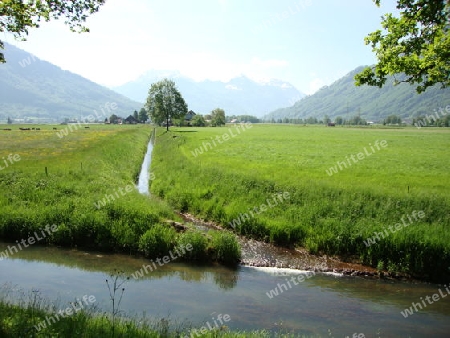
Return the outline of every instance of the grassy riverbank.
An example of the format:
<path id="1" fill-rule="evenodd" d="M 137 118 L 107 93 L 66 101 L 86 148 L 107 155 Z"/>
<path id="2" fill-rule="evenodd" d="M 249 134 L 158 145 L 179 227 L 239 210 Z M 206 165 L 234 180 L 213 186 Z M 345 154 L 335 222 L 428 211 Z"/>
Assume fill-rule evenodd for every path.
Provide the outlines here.
<path id="1" fill-rule="evenodd" d="M 19 126 L 13 125 L 12 131 L 0 131 L 0 205 L 0 239 L 12 242 L 11 249 L 3 254 L 2 258 L 34 244 L 50 244 L 70 247 L 75 246 L 97 250 L 144 254 L 149 257 L 161 257 L 181 244 L 187 245 L 192 239 L 195 255 L 186 255 L 185 259 L 216 259 L 234 263 L 240 255 L 239 248 L 234 247 L 233 256 L 223 253 L 223 247 L 229 247 L 235 236 L 211 232 L 210 236 L 195 236 L 190 231 L 180 235 L 164 221 L 177 218 L 171 207 L 159 199 L 142 195 L 134 188 L 146 150 L 152 128 L 146 125 L 131 126 L 121 125 L 91 125 L 89 129 L 46 125 L 25 127 L 37 127 L 41 130 L 19 130 Z"/>
<path id="2" fill-rule="evenodd" d="M 153 155 L 152 170 L 156 177 L 151 186 L 152 192 L 168 201 L 174 208 L 215 221 L 237 233 L 283 245 L 305 246 L 312 253 L 348 256 L 378 268 L 404 272 L 421 278 L 438 281 L 450 281 L 450 205 L 448 168 L 450 163 L 450 131 L 446 129 L 419 129 L 334 128 L 303 126 L 254 125 L 250 127 L 208 128 L 173 128 L 168 134 L 159 129 Z"/>
<path id="3" fill-rule="evenodd" d="M 200 328 L 193 328 L 186 325 L 180 325 L 176 328 L 169 328 L 170 322 L 164 318 L 152 321 L 144 320 L 144 324 L 141 320 L 120 320 L 114 326 L 111 320 L 107 315 L 95 314 L 89 311 L 81 311 L 61 319 L 44 328 L 41 323 L 46 323 L 49 317 L 54 316 L 55 312 L 43 309 L 38 306 L 27 305 L 23 307 L 0 301 L 0 336 L 4 338 L 31 337 L 46 337 L 109 338 L 113 337 L 122 338 L 176 338 L 180 337 L 219 338 L 254 338 L 277 337 L 281 338 L 296 337 L 300 338 L 305 336 L 289 334 L 277 334 L 266 331 L 257 331 L 247 332 L 229 331 L 227 327 L 216 328 L 202 333 Z"/>

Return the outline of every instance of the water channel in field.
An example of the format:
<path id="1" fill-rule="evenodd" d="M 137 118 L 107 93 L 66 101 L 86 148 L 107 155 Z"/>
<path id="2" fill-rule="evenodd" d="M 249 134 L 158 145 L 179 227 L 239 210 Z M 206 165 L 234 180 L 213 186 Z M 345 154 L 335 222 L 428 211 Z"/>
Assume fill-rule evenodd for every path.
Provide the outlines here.
<path id="1" fill-rule="evenodd" d="M 138 191 L 142 194 L 149 194 L 149 182 L 152 176 L 151 175 L 150 171 L 151 159 L 156 131 L 154 130 L 153 130 L 150 141 L 149 142 L 147 148 L 146 154 L 145 154 L 143 162 L 138 180 L 137 187 Z"/>

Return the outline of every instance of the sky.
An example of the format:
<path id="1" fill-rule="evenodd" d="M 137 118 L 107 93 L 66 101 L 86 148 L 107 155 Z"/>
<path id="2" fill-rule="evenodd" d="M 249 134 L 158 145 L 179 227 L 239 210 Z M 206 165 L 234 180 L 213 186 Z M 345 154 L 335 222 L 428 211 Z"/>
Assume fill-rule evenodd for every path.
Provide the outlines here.
<path id="1" fill-rule="evenodd" d="M 64 69 L 78 74 L 102 85 L 110 87 L 117 86 L 133 80 L 149 70 L 175 70 L 198 81 L 206 79 L 226 81 L 234 77 L 244 75 L 255 80 L 279 79 L 290 83 L 303 93 L 312 94 L 325 85 L 329 85 L 358 66 L 374 64 L 376 60 L 370 46 L 364 44 L 364 37 L 381 27 L 381 15 L 390 12 L 396 13 L 395 0 L 384 0 L 380 9 L 370 0 L 107 0 L 98 13 L 91 15 L 85 23 L 91 32 L 78 34 L 71 32 L 62 19 L 42 24 L 40 28 L 30 30 L 26 41 L 17 41 L 10 35 L 3 33 L 1 39 L 29 52 Z"/>

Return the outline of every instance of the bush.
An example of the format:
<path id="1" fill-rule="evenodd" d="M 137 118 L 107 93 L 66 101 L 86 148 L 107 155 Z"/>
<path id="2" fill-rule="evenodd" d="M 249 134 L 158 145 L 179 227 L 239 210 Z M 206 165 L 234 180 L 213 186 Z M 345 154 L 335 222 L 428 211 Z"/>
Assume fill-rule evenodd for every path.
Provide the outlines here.
<path id="1" fill-rule="evenodd" d="M 143 252 L 145 256 L 150 257 L 156 257 L 166 255 L 170 250 L 174 248 L 175 241 L 176 237 L 176 233 L 174 229 L 170 227 L 165 226 L 158 224 L 156 224 L 149 230 L 144 233 L 141 237 L 139 241 L 139 250 Z"/>
<path id="2" fill-rule="evenodd" d="M 222 231 L 220 232 L 216 232 L 213 236 L 213 242 L 212 244 L 215 251 L 216 256 L 216 260 L 221 262 L 225 264 L 235 264 L 239 262 L 241 257 L 241 249 L 239 244 L 235 235 L 229 232 Z"/>
<path id="3" fill-rule="evenodd" d="M 187 231 L 181 235 L 178 241 L 178 246 L 182 246 L 186 247 L 189 243 L 192 247 L 192 251 L 186 251 L 184 258 L 192 260 L 207 260 L 207 248 L 208 242 L 206 238 L 202 233 L 194 231 Z"/>

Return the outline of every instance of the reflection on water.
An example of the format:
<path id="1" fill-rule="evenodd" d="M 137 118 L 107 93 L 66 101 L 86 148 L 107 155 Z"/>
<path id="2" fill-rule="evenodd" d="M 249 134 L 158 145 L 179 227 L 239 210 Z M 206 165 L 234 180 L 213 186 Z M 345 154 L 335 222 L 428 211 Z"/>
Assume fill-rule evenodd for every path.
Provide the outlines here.
<path id="1" fill-rule="evenodd" d="M 162 266 L 138 279 L 131 278 L 126 285 L 122 308 L 127 314 L 171 317 L 182 321 L 186 319 L 195 325 L 201 326 L 212 317 L 220 313 L 230 315 L 231 321 L 227 323 L 231 329 L 282 329 L 310 335 L 328 336 L 329 329 L 334 337 L 352 336 L 355 332 L 364 333 L 366 337 L 380 336 L 387 337 L 447 337 L 450 330 L 450 297 L 442 299 L 405 319 L 400 312 L 422 297 L 434 294 L 440 286 L 426 283 L 410 283 L 317 274 L 270 299 L 266 294 L 292 278 L 291 272 L 247 267 L 231 269 L 218 265 L 194 266 L 175 261 Z M 122 255 L 109 255 L 73 250 L 40 247 L 34 246 L 22 251 L 8 259 L 0 261 L 0 285 L 9 282 L 24 290 L 39 289 L 44 296 L 53 299 L 60 298 L 62 303 L 71 301 L 86 294 L 96 296 L 98 307 L 108 309 L 108 293 L 105 280 L 110 272 L 118 268 L 131 275 L 150 262 L 145 259 Z M 0 243 L 0 252 L 6 248 L 5 244 Z"/>
<path id="2" fill-rule="evenodd" d="M 236 285 L 239 272 L 237 268 L 233 269 L 216 264 L 214 265 L 188 265 L 174 261 L 169 264 L 161 265 L 155 264 L 156 268 L 151 272 L 149 268 L 147 273 L 143 269 L 143 265 L 149 265 L 150 261 L 147 259 L 131 256 L 116 254 L 110 254 L 90 252 L 73 249 L 31 246 L 27 250 L 23 250 L 11 257 L 16 259 L 25 260 L 25 263 L 36 263 L 31 266 L 40 265 L 37 263 L 47 262 L 62 268 L 64 267 L 91 272 L 101 272 L 107 275 L 111 273 L 116 269 L 123 271 L 128 276 L 136 275 L 136 279 L 159 279 L 167 277 L 175 276 L 183 281 L 192 282 L 201 282 L 209 279 L 215 281 L 220 288 L 229 289 Z M 0 253 L 8 246 L 0 241 Z M 142 274 L 136 274 L 137 271 L 142 271 Z"/>

